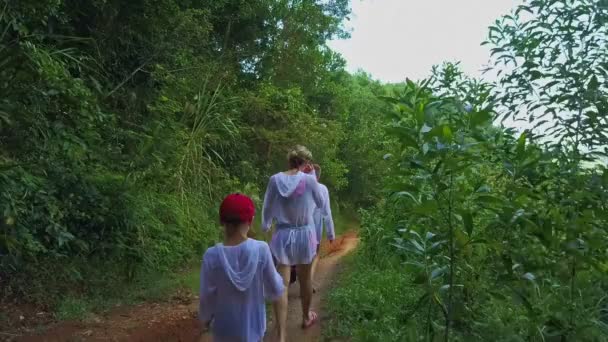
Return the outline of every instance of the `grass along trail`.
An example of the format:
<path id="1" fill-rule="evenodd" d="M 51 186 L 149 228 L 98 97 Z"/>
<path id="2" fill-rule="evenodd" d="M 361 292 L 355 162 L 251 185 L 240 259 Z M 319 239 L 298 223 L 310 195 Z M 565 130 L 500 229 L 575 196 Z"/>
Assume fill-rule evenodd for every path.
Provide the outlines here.
<path id="1" fill-rule="evenodd" d="M 201 336 L 197 317 L 198 305 L 198 297 L 189 291 L 179 291 L 167 301 L 158 303 L 148 303 L 115 309 L 105 316 L 93 316 L 82 321 L 72 321 L 62 322 L 50 328 L 39 331 L 17 332 L 0 336 L 0 341 L 34 342 L 43 341 L 158 341 L 176 341 L 191 342 L 198 341 Z M 322 257 L 318 265 L 316 281 L 318 292 L 313 297 L 312 307 L 319 315 L 320 319 L 314 326 L 306 330 L 301 329 L 301 314 L 298 283 L 292 285 L 289 290 L 288 341 L 320 341 L 323 323 L 328 320 L 323 310 L 323 299 L 329 289 L 337 271 L 341 258 L 357 247 L 358 239 L 355 225 L 349 225 L 349 230 L 337 238 L 335 243 L 331 246 L 324 240 L 320 249 Z M 269 323 L 268 332 L 272 330 L 272 322 Z M 264 341 L 271 341 L 267 337 Z"/>

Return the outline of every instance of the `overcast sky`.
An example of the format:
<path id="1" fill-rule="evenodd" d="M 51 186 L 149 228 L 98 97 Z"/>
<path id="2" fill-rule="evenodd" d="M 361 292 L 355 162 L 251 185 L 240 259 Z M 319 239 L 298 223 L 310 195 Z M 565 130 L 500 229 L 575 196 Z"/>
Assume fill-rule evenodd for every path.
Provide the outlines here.
<path id="1" fill-rule="evenodd" d="M 333 41 L 328 44 L 346 58 L 350 72 L 362 69 L 370 73 L 374 78 L 387 82 L 400 82 L 406 78 L 419 79 L 428 76 L 433 65 L 446 61 L 461 61 L 464 71 L 471 76 L 481 76 L 480 69 L 489 59 L 489 47 L 479 45 L 487 37 L 487 27 L 502 15 L 507 14 L 522 1 L 516 0 L 352 0 L 352 16 L 347 25 L 352 31 L 352 36 L 349 40 Z"/>

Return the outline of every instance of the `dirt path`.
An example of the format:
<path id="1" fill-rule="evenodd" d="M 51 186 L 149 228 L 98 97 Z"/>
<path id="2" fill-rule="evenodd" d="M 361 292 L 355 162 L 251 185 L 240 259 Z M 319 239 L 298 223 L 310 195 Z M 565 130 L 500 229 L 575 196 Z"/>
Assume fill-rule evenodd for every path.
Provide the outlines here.
<path id="1" fill-rule="evenodd" d="M 0 341 L 36 342 L 43 341 L 147 341 L 174 341 L 193 342 L 198 341 L 200 334 L 199 325 L 197 317 L 198 303 L 196 296 L 186 292 L 177 294 L 166 303 L 149 303 L 136 306 L 123 308 L 112 312 L 104 317 L 94 317 L 82 322 L 64 322 L 44 331 L 38 331 L 24 330 L 20 332 L 11 334 L 0 332 Z M 288 328 L 288 338 L 289 342 L 308 341 L 320 341 L 323 322 L 326 317 L 323 312 L 323 303 L 322 298 L 330 287 L 341 258 L 355 248 L 358 242 L 356 232 L 350 232 L 340 236 L 331 247 L 327 244 L 322 244 L 321 251 L 322 258 L 318 266 L 316 283 L 318 287 L 318 293 L 313 298 L 312 308 L 319 313 L 320 319 L 319 323 L 305 331 L 300 328 L 301 316 L 298 284 L 294 284 L 290 289 L 289 299 Z"/>

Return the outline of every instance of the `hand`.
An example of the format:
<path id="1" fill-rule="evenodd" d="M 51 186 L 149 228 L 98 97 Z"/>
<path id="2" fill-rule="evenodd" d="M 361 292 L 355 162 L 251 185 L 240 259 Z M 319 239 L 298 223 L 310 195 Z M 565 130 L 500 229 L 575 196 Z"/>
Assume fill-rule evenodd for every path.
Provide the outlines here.
<path id="1" fill-rule="evenodd" d="M 311 166 L 313 165 L 308 163 L 303 166 L 302 172 L 309 174 L 313 172 L 314 168 L 315 167 Z"/>
<path id="2" fill-rule="evenodd" d="M 210 323 L 203 323 L 201 327 L 201 334 L 199 338 L 199 342 L 212 342 L 212 337 L 210 333 Z"/>
<path id="3" fill-rule="evenodd" d="M 203 332 L 200 337 L 199 340 L 199 342 L 212 342 L 212 338 L 211 334 L 207 332 Z"/>

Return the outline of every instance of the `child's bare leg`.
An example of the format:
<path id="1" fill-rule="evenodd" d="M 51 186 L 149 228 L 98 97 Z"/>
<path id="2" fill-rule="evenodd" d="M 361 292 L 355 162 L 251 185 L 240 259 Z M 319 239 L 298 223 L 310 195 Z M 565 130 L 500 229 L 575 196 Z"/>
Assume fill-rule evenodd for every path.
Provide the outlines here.
<path id="1" fill-rule="evenodd" d="M 320 258 L 319 253 L 320 248 L 318 247 L 321 245 L 318 245 L 317 248 L 317 253 L 314 258 L 312 263 L 311 272 L 311 277 L 312 281 L 313 291 L 314 293 L 314 282 L 316 271 L 317 266 Z"/>
<path id="2" fill-rule="evenodd" d="M 313 260 L 311 267 L 311 278 L 314 284 L 314 280 L 317 266 L 319 259 L 319 255 L 317 254 Z"/>
<path id="3" fill-rule="evenodd" d="M 277 265 L 277 271 L 282 276 L 283 282 L 285 286 L 285 290 L 282 296 L 276 301 L 273 304 L 275 316 L 275 320 L 278 342 L 286 342 L 287 322 L 288 296 L 288 289 L 290 278 L 290 266 L 286 265 Z"/>
<path id="4" fill-rule="evenodd" d="M 300 294 L 302 306 L 303 320 L 303 325 L 309 320 L 309 316 L 312 297 L 312 264 L 303 264 L 296 266 L 297 276 L 300 283 Z"/>

